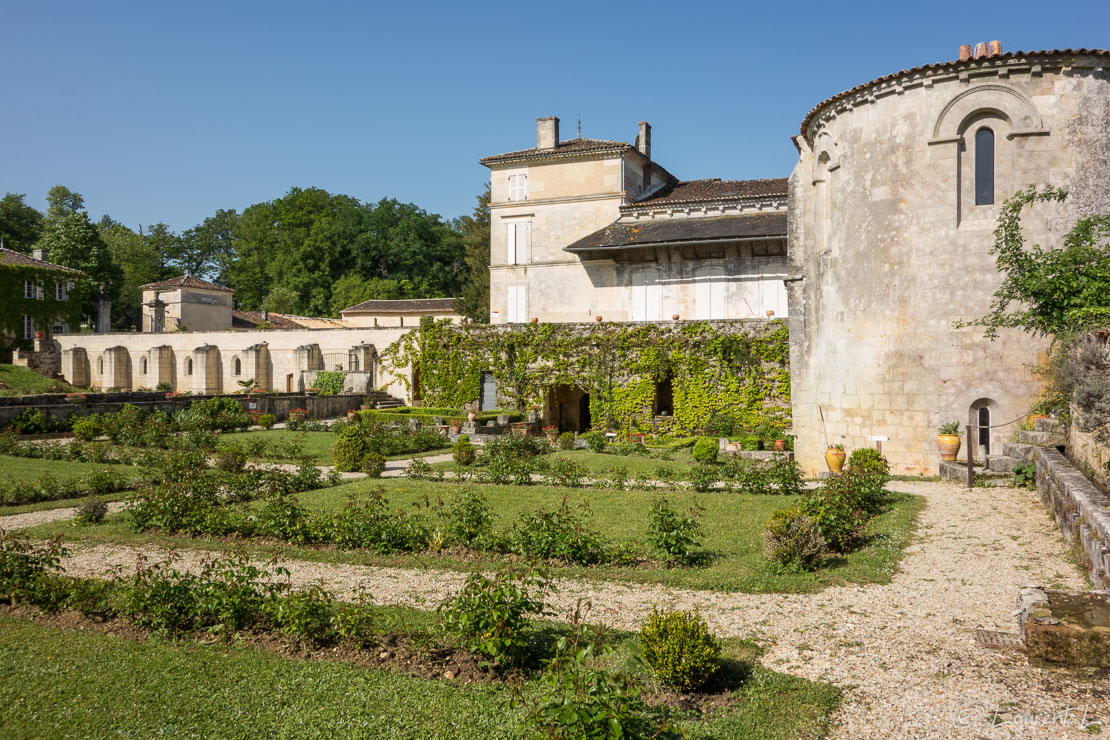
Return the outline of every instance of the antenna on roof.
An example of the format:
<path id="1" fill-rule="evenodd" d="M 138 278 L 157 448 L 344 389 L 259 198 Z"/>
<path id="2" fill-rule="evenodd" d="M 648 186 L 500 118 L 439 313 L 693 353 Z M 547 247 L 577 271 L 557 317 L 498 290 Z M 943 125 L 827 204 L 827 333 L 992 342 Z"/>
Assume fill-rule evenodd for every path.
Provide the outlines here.
<path id="1" fill-rule="evenodd" d="M 577 137 L 580 141 L 581 137 L 581 113 L 580 108 L 578 112 L 577 125 Z"/>

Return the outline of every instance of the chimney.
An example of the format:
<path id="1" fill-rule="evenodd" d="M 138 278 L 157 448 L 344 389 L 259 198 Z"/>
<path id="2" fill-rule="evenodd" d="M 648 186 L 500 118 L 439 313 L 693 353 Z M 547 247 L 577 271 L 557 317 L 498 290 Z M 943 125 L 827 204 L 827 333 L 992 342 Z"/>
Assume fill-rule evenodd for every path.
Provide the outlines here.
<path id="1" fill-rule="evenodd" d="M 558 117 L 552 116 L 550 117 L 537 119 L 537 149 L 544 150 L 549 150 L 554 149 L 558 146 L 559 140 L 559 121 Z"/>
<path id="2" fill-rule="evenodd" d="M 636 147 L 642 154 L 650 160 L 651 158 L 651 127 L 649 123 L 642 121 L 639 124 L 639 133 L 636 140 Z"/>
<path id="3" fill-rule="evenodd" d="M 974 54 L 974 58 L 978 59 L 983 58 L 987 56 L 987 44 L 984 42 L 979 42 L 975 44 Z"/>
<path id="4" fill-rule="evenodd" d="M 36 260 L 46 261 L 46 250 L 41 248 L 37 248 L 32 250 L 32 255 Z"/>
<path id="5" fill-rule="evenodd" d="M 966 61 L 971 58 L 972 52 L 972 46 L 968 44 L 964 44 L 959 47 L 959 61 Z"/>
<path id="6" fill-rule="evenodd" d="M 1002 49 L 1001 42 L 997 40 L 992 40 L 994 41 L 989 42 L 988 51 L 988 56 L 992 57 L 1002 55 Z"/>
<path id="7" fill-rule="evenodd" d="M 265 322 L 269 320 L 269 314 L 268 310 L 263 309 L 261 312 L 261 320 Z"/>

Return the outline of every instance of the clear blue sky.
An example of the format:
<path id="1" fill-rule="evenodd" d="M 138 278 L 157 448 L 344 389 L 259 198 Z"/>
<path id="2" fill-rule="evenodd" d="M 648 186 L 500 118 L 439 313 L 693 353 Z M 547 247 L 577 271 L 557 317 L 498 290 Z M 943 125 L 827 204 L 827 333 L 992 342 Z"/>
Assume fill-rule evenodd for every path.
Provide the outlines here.
<path id="1" fill-rule="evenodd" d="M 394 196 L 450 218 L 470 211 L 488 173 L 476 162 L 482 156 L 534 145 L 536 117 L 560 115 L 564 138 L 573 136 L 579 109 L 584 137 L 632 140 L 639 120 L 652 123 L 654 158 L 679 177 L 761 178 L 789 175 L 796 153 L 790 140 L 807 110 L 832 94 L 890 72 L 956 57 L 959 44 L 1000 39 L 1005 50 L 1110 46 L 1110 2 L 1086 0 L 1074 2 L 808 4 L 797 2 L 741 3 L 446 3 L 32 2 L 0 3 L 4 72 L 0 82 L 0 191 L 27 193 L 29 203 L 43 209 L 46 190 L 58 182 L 82 193 L 94 219 L 105 213 L 133 227 L 164 221 L 180 232 L 221 208 L 239 208 L 280 196 L 292 186 L 316 186 L 370 201 Z"/>

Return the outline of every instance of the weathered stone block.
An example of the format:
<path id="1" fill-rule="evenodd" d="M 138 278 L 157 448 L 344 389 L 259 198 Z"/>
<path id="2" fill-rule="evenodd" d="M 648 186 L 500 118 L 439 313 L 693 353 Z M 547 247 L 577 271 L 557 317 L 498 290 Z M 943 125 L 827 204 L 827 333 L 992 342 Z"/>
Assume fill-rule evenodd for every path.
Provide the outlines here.
<path id="1" fill-rule="evenodd" d="M 1026 586 L 1019 594 L 1018 609 L 1019 626 L 1030 661 L 1099 667 L 1110 667 L 1110 591 L 1099 591 L 1084 593 L 1067 592 Z"/>

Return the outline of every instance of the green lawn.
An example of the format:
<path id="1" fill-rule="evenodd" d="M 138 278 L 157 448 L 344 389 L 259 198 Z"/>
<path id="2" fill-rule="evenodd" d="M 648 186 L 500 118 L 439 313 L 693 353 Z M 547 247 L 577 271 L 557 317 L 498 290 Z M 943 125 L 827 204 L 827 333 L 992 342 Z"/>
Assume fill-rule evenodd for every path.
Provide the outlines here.
<path id="1" fill-rule="evenodd" d="M 500 738 L 512 736 L 522 709 L 508 706 L 509 689 L 499 684 L 458 684 L 445 680 L 428 680 L 348 664 L 290 659 L 249 646 L 205 645 L 191 642 L 133 641 L 91 633 L 59 629 L 0 616 L 0 706 L 4 706 L 5 737 L 284 737 Z M 726 711 L 716 711 L 704 718 L 688 715 L 675 718 L 691 738 L 807 738 L 823 736 L 840 696 L 834 688 L 757 667 L 733 694 L 734 704 Z M 737 641 L 726 641 L 726 654 L 750 659 L 753 649 Z M 621 660 L 634 669 L 632 638 L 622 637 Z M 535 684 L 531 680 L 523 686 L 526 697 L 532 695 Z"/>
<path id="2" fill-rule="evenodd" d="M 333 461 L 330 449 L 336 440 L 336 434 L 329 432 L 299 432 L 276 430 L 256 430 L 226 434 L 225 438 L 231 443 L 254 439 L 263 439 L 272 443 L 295 441 L 300 443 L 304 453 L 321 465 L 331 465 Z M 414 453 L 386 456 L 390 460 L 435 455 L 449 450 L 446 440 L 443 449 Z M 291 460 L 293 458 L 272 458 Z M 253 458 L 261 460 L 269 458 Z"/>
<path id="3" fill-rule="evenodd" d="M 99 470 L 105 470 L 125 476 L 137 481 L 144 479 L 142 471 L 137 467 L 115 464 L 92 463 L 0 456 L 0 482 L 34 480 L 49 474 L 60 481 L 79 478 Z"/>
<path id="4" fill-rule="evenodd" d="M 544 456 L 544 460 L 569 459 L 584 467 L 589 475 L 605 473 L 619 467 L 624 467 L 633 479 L 639 475 L 653 476 L 658 467 L 666 466 L 677 472 L 688 470 L 695 463 L 689 449 L 681 449 L 676 451 L 665 453 L 667 459 L 662 458 L 663 452 L 654 452 L 648 455 L 630 455 L 626 456 L 592 452 L 588 450 L 559 450 Z M 453 469 L 454 463 L 450 461 L 436 464 L 434 467 Z"/>
<path id="5" fill-rule="evenodd" d="M 834 559 L 827 568 L 815 573 L 789 573 L 761 554 L 761 528 L 773 511 L 793 504 L 795 497 L 716 493 L 673 492 L 666 495 L 674 509 L 688 509 L 696 502 L 706 509 L 701 517 L 705 535 L 703 545 L 710 555 L 709 563 L 697 567 L 636 569 L 612 567 L 559 566 L 553 569 L 556 575 L 661 584 L 685 588 L 751 592 L 811 592 L 846 583 L 887 583 L 894 573 L 925 500 L 920 497 L 895 493 L 891 509 L 872 523 L 870 544 L 853 553 Z M 485 485 L 481 486 L 497 516 L 495 527 L 502 529 L 512 524 L 522 512 L 557 507 L 564 495 L 574 502 L 589 501 L 594 528 L 613 541 L 631 540 L 647 549 L 648 513 L 653 499 L 660 494 L 532 486 L 522 487 Z M 381 484 L 393 506 L 405 508 L 426 500 L 450 502 L 461 484 L 420 482 L 402 479 L 364 480 L 300 495 L 305 506 L 326 512 L 341 509 L 349 492 L 369 490 Z M 347 551 L 279 545 L 250 546 L 257 551 L 289 558 L 336 562 L 471 570 L 475 564 L 433 554 L 381 555 L 363 551 Z M 157 534 L 132 532 L 124 515 L 116 515 L 97 526 L 70 528 L 56 522 L 30 530 L 35 537 L 64 533 L 66 538 L 136 544 L 145 543 L 186 545 L 205 549 L 230 549 L 236 545 L 225 541 L 163 537 Z M 483 567 L 496 567 L 504 559 L 492 553 Z"/>
<path id="6" fill-rule="evenodd" d="M 0 395 L 7 396 L 12 396 L 49 393 L 58 393 L 75 392 L 77 389 L 63 382 L 51 379 L 25 367 L 7 364 L 0 364 L 0 381 L 5 387 L 0 388 Z"/>

